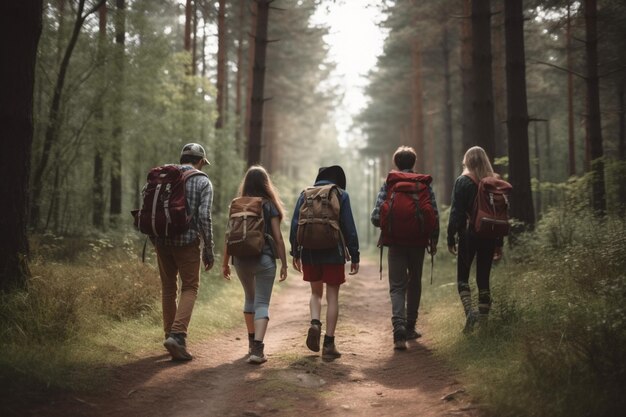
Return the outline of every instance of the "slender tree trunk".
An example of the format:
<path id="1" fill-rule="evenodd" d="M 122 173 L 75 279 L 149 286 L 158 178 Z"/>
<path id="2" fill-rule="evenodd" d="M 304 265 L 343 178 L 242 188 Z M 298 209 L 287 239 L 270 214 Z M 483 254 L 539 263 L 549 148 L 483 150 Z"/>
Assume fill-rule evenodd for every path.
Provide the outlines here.
<path id="1" fill-rule="evenodd" d="M 192 31 L 193 35 L 192 42 L 192 55 L 191 74 L 196 76 L 197 70 L 197 25 L 198 21 L 197 17 L 197 5 L 195 0 L 192 9 Z"/>
<path id="2" fill-rule="evenodd" d="M 110 223 L 115 226 L 120 218 L 122 211 L 122 171 L 123 121 L 124 113 L 123 109 L 124 95 L 125 73 L 125 0 L 116 0 L 115 30 L 116 34 L 115 39 L 114 66 L 115 75 L 114 76 L 115 83 L 114 92 L 114 104 L 111 109 L 112 131 L 111 163 L 110 208 Z"/>
<path id="3" fill-rule="evenodd" d="M 572 37 L 571 24 L 571 3 L 568 2 L 567 9 L 566 32 L 566 44 L 567 64 L 568 74 L 567 72 L 568 86 L 567 90 L 568 104 L 568 172 L 569 176 L 575 176 L 576 174 L 575 140 L 574 119 L 574 102 L 573 79 Z"/>
<path id="4" fill-rule="evenodd" d="M 245 132 L 246 150 L 246 159 L 249 146 L 250 136 L 251 132 L 250 128 L 251 124 L 252 108 L 253 78 L 254 80 L 255 52 L 256 45 L 255 36 L 258 24 L 258 6 L 256 0 L 252 0 L 250 3 L 251 11 L 251 20 L 250 35 L 248 43 L 248 69 L 247 84 L 246 107 L 245 127 L 244 128 Z"/>
<path id="5" fill-rule="evenodd" d="M 624 83 L 622 83 L 619 88 L 618 92 L 619 110 L 619 131 L 618 135 L 619 139 L 618 152 L 619 159 L 622 163 L 622 170 L 621 168 L 622 175 L 619 180 L 619 196 L 620 206 L 619 211 L 621 216 L 624 216 L 626 209 L 626 175 L 624 175 L 624 164 L 626 161 L 626 117 L 625 98 Z"/>
<path id="6" fill-rule="evenodd" d="M 513 187 L 510 212 L 513 217 L 523 222 L 529 227 L 533 228 L 535 221 L 535 214 L 533 210 L 528 139 L 528 126 L 529 120 L 527 106 L 525 64 L 524 35 L 524 21 L 522 0 L 506 0 L 505 5 L 506 68 L 507 80 L 507 93 L 508 121 L 507 119 L 509 158 L 509 180 Z"/>
<path id="7" fill-rule="evenodd" d="M 13 180 L 3 182 L 3 193 L 5 197 L 0 205 L 0 285 L 0 291 L 7 292 L 17 288 L 24 288 L 30 274 L 28 266 L 29 246 L 27 234 L 28 192 L 33 134 L 33 97 L 37 48 L 42 28 L 42 0 L 0 2 L 0 92 L 0 141 L 2 148 L 0 155 L 0 173 L 3 178 Z"/>
<path id="8" fill-rule="evenodd" d="M 184 50 L 191 53 L 192 45 L 192 41 L 191 37 L 192 29 L 192 13 L 193 7 L 192 0 L 186 0 L 185 11 L 185 15 L 184 38 Z"/>
<path id="9" fill-rule="evenodd" d="M 418 39 L 413 39 L 411 47 L 412 51 L 411 92 L 412 103 L 411 110 L 411 143 L 412 143 L 417 155 L 415 166 L 416 172 L 424 172 L 425 151 L 424 140 L 424 122 L 422 77 L 421 54 L 420 45 Z"/>
<path id="10" fill-rule="evenodd" d="M 258 8 L 257 13 L 257 24 L 255 38 L 254 74 L 252 86 L 250 132 L 247 163 L 249 167 L 260 162 L 262 145 L 263 108 L 264 100 L 265 66 L 266 57 L 269 10 L 270 3 L 274 0 L 258 0 L 257 3 Z"/>
<path id="11" fill-rule="evenodd" d="M 30 222 L 31 227 L 37 228 L 39 222 L 41 202 L 41 193 L 43 189 L 43 175 L 47 168 L 48 163 L 52 147 L 58 141 L 58 137 L 61 125 L 61 115 L 60 110 L 64 85 L 71 58 L 75 47 L 83 24 L 86 18 L 103 4 L 106 0 L 99 0 L 92 9 L 83 14 L 85 4 L 85 0 L 79 0 L 77 7 L 76 19 L 73 28 L 71 36 L 62 59 L 55 85 L 49 112 L 41 158 L 34 170 L 32 185 L 32 204 Z"/>
<path id="12" fill-rule="evenodd" d="M 535 167 L 535 171 L 537 183 L 536 194 L 536 205 L 535 209 L 536 217 L 539 218 L 541 217 L 542 206 L 541 185 L 542 178 L 541 173 L 541 165 L 540 161 L 541 155 L 540 148 L 538 122 L 535 122 L 533 126 L 534 133 Z M 512 0 L 515 1 L 520 1 L 518 0 Z"/>
<path id="13" fill-rule="evenodd" d="M 506 109 L 506 85 L 505 62 L 504 27 L 504 20 L 503 13 L 499 11 L 494 11 L 494 24 L 492 25 L 493 45 L 493 63 L 492 67 L 493 73 L 493 90 L 495 121 L 494 125 L 495 139 L 495 153 L 494 158 L 508 155 L 506 127 L 505 122 L 507 118 Z M 500 7 L 500 1 L 496 4 Z"/>
<path id="14" fill-rule="evenodd" d="M 587 123 L 588 127 L 591 170 L 593 174 L 592 187 L 592 201 L 594 210 L 602 216 L 606 211 L 606 201 L 605 190 L 602 131 L 601 124 L 600 101 L 598 67 L 598 55 L 597 46 L 598 42 L 597 33 L 597 7 L 596 0 L 584 0 L 586 36 L 587 74 L 587 92 L 588 110 Z"/>
<path id="15" fill-rule="evenodd" d="M 495 153 L 494 111 L 493 96 L 492 65 L 491 34 L 491 15 L 490 0 L 472 0 L 472 57 L 474 80 L 474 101 L 473 105 L 474 119 L 474 129 L 473 142 L 484 149 L 489 157 L 493 160 Z"/>
<path id="16" fill-rule="evenodd" d="M 238 21 L 237 55 L 237 67 L 235 99 L 235 114 L 237 126 L 235 130 L 235 138 L 237 155 L 240 155 L 242 150 L 242 130 L 240 127 L 242 124 L 242 92 L 243 70 L 244 66 L 243 59 L 243 46 L 245 27 L 244 29 L 245 19 L 245 6 L 246 0 L 239 0 Z"/>
<path id="17" fill-rule="evenodd" d="M 106 84 L 105 54 L 107 39 L 106 35 L 107 15 L 107 8 L 105 3 L 99 8 L 99 33 L 97 58 L 100 74 L 100 78 L 99 82 L 102 88 L 101 99 L 96 102 L 95 119 L 96 123 L 94 143 L 93 202 L 92 211 L 92 223 L 96 228 L 101 229 L 104 227 L 105 204 L 104 183 L 104 146 L 107 142 L 105 138 L 104 119 L 104 99 Z"/>
<path id="18" fill-rule="evenodd" d="M 460 67 L 462 91 L 461 123 L 462 125 L 462 148 L 458 159 L 460 160 L 466 150 L 474 145 L 473 137 L 474 127 L 474 115 L 472 110 L 474 91 L 474 87 L 472 58 L 473 52 L 471 10 L 471 0 L 462 0 L 463 6 L 463 17 L 461 20 L 461 46 Z"/>
<path id="19" fill-rule="evenodd" d="M 227 37 L 225 17 L 225 0 L 219 0 L 218 19 L 218 41 L 217 64 L 217 83 L 216 87 L 217 91 L 217 119 L 215 125 L 215 129 L 220 129 L 224 126 L 225 120 L 225 104 L 226 96 L 225 92 L 226 84 L 226 70 L 227 48 Z"/>
<path id="20" fill-rule="evenodd" d="M 449 61 L 450 48 L 449 45 L 449 28 L 446 22 L 443 35 L 443 53 L 444 75 L 444 112 L 443 110 L 445 133 L 444 146 L 442 150 L 444 158 L 444 165 L 442 181 L 443 181 L 443 195 L 438 198 L 443 204 L 450 205 L 452 190 L 454 179 L 454 164 L 455 158 L 453 152 L 453 132 L 452 109 L 451 82 L 451 77 Z"/>

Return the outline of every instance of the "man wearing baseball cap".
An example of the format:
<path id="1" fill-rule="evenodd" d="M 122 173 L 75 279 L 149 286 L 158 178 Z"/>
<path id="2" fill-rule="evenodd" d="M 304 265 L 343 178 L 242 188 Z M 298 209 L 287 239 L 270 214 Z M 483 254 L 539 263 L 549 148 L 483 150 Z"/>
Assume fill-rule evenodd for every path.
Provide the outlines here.
<path id="1" fill-rule="evenodd" d="M 186 344 L 187 330 L 198 293 L 201 259 L 206 271 L 211 269 L 214 263 L 211 210 L 213 194 L 212 185 L 207 175 L 201 171 L 189 177 L 185 184 L 185 194 L 188 208 L 192 217 L 190 229 L 185 232 L 172 238 L 154 238 L 162 286 L 162 301 L 164 328 L 166 336 L 164 344 L 174 361 L 187 361 L 193 358 L 187 350 Z M 182 149 L 180 156 L 180 170 L 185 171 L 194 169 L 200 171 L 206 165 L 210 165 L 203 147 L 196 143 L 187 143 Z M 180 298 L 177 304 L 178 280 L 177 275 L 180 275 L 181 283 Z"/>

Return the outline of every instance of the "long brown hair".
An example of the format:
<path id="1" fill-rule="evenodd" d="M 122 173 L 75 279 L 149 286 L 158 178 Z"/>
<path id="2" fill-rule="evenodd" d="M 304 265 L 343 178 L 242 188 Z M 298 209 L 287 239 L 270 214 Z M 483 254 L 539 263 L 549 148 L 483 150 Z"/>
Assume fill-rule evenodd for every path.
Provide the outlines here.
<path id="1" fill-rule="evenodd" d="M 490 176 L 494 176 L 494 171 L 487 155 L 483 148 L 475 146 L 467 150 L 463 159 L 463 167 L 464 165 L 463 175 L 472 175 L 478 182 L 483 178 Z"/>
<path id="2" fill-rule="evenodd" d="M 278 211 L 280 220 L 282 220 L 284 216 L 284 205 L 280 198 L 278 191 L 274 186 L 265 168 L 259 165 L 249 167 L 240 185 L 238 195 L 240 196 L 257 197 L 261 197 L 271 201 Z"/>

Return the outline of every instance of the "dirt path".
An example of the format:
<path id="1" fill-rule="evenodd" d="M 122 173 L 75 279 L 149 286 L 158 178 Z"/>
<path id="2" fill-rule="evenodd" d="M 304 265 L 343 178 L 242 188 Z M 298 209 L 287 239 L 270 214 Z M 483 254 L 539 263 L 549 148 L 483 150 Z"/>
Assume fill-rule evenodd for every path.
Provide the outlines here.
<path id="1" fill-rule="evenodd" d="M 305 347 L 304 343 L 308 322 L 308 284 L 302 282 L 301 277 L 291 271 L 287 286 L 272 300 L 270 325 L 265 342 L 269 361 L 259 366 L 246 364 L 247 342 L 243 319 L 241 326 L 212 340 L 201 343 L 190 338 L 190 350 L 196 356 L 192 362 L 181 364 L 172 363 L 166 355 L 159 353 L 115 370 L 115 377 L 109 388 L 97 395 L 66 397 L 31 411 L 30 415 L 47 416 L 157 416 L 180 417 L 207 416 L 307 416 L 314 415 L 337 416 L 478 416 L 477 410 L 471 406 L 453 372 L 431 355 L 427 323 L 420 323 L 426 336 L 410 344 L 407 351 L 397 352 L 392 349 L 389 299 L 386 282 L 378 280 L 377 266 L 364 263 L 358 276 L 349 278 L 340 295 L 341 308 L 336 343 L 343 356 L 332 362 L 326 362 Z M 442 400 L 443 396 L 457 392 L 448 400 Z"/>

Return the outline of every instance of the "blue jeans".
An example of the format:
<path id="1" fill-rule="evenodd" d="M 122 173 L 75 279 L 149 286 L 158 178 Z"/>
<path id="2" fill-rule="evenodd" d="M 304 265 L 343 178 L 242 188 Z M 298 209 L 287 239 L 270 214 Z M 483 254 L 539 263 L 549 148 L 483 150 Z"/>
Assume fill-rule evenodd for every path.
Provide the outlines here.
<path id="1" fill-rule="evenodd" d="M 242 260 L 235 258 L 235 268 L 245 294 L 244 305 L 244 313 L 255 313 L 254 320 L 265 319 L 269 319 L 269 307 L 276 271 L 276 263 L 274 258 L 264 254 L 257 260 L 252 261 L 248 260 Z"/>

